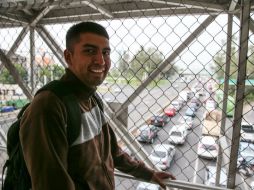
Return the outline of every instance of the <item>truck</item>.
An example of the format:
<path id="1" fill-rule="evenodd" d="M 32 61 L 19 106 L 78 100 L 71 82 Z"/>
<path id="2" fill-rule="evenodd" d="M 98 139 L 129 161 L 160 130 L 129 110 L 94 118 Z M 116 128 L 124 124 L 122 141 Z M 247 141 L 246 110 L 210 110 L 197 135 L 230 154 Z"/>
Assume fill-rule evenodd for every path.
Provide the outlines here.
<path id="1" fill-rule="evenodd" d="M 219 137 L 220 133 L 221 121 L 222 115 L 221 111 L 214 109 L 216 110 L 206 111 L 204 114 L 203 120 L 202 123 L 202 133 L 203 135 L 207 135 Z"/>

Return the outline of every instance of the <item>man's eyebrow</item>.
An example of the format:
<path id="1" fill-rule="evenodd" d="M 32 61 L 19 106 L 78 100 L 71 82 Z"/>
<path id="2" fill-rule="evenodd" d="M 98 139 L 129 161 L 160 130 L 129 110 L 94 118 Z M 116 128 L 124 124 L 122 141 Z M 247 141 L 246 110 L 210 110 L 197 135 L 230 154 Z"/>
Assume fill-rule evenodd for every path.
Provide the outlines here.
<path id="1" fill-rule="evenodd" d="M 83 47 L 98 48 L 98 46 L 91 44 L 84 44 Z"/>
<path id="2" fill-rule="evenodd" d="M 84 43 L 83 48 L 97 48 L 99 47 L 93 44 L 85 44 Z M 111 48 L 109 47 L 106 47 L 102 49 L 106 50 L 111 51 Z"/>

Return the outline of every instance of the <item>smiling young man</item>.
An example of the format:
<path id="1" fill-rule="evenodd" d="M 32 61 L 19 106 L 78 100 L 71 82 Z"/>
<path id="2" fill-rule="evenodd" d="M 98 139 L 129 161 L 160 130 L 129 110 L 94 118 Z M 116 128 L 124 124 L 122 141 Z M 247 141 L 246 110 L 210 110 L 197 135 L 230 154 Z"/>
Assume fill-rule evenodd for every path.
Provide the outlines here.
<path id="1" fill-rule="evenodd" d="M 79 134 L 72 144 L 68 143 L 66 128 L 67 122 L 66 108 L 62 101 L 51 91 L 43 91 L 36 95 L 34 99 L 22 118 L 20 133 L 21 144 L 23 149 L 24 157 L 31 179 L 33 190 L 115 190 L 114 173 L 115 167 L 121 171 L 142 179 L 155 182 L 165 187 L 163 180 L 168 178 L 175 179 L 172 174 L 165 172 L 157 172 L 145 166 L 143 162 L 133 159 L 119 148 L 115 135 L 94 98 L 93 95 L 95 93 L 97 86 L 103 82 L 109 70 L 111 64 L 110 53 L 109 37 L 104 27 L 98 24 L 91 22 L 83 22 L 72 26 L 68 31 L 66 37 L 66 49 L 63 53 L 68 66 L 64 75 L 60 80 L 65 82 L 69 88 L 75 87 L 73 93 L 78 100 L 81 112 L 81 129 Z"/>

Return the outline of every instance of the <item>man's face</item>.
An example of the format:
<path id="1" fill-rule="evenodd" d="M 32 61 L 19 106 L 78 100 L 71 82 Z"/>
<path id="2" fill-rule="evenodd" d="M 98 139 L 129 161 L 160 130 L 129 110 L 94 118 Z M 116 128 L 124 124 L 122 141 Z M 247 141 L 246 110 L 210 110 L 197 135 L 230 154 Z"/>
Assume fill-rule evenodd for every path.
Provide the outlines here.
<path id="1" fill-rule="evenodd" d="M 80 35 L 80 41 L 73 43 L 72 52 L 68 50 L 64 51 L 65 58 L 70 70 L 85 84 L 90 87 L 95 87 L 101 84 L 105 78 L 108 72 L 111 65 L 110 57 L 110 53 L 109 40 L 103 36 L 91 33 L 84 33 Z"/>

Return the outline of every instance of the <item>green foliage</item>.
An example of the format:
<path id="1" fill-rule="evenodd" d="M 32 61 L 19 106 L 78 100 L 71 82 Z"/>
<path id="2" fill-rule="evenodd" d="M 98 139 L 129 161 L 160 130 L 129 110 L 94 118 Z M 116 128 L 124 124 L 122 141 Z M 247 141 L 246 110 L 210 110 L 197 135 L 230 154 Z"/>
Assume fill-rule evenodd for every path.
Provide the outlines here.
<path id="1" fill-rule="evenodd" d="M 44 66 L 40 68 L 39 77 L 39 79 L 42 83 L 52 81 L 50 80 L 58 79 L 63 75 L 65 71 L 63 66 L 60 66 L 56 64 L 54 64 L 50 65 Z M 45 80 L 45 77 L 47 81 L 43 81 Z"/>
<path id="2" fill-rule="evenodd" d="M 226 54 L 226 42 L 224 41 L 222 41 L 222 48 L 214 57 L 214 62 L 212 68 L 215 73 L 216 78 L 219 79 L 223 79 L 225 74 Z M 237 41 L 236 37 L 233 37 L 232 43 L 231 46 L 231 53 L 230 57 L 231 59 L 229 77 L 232 79 L 237 79 L 238 63 L 238 56 L 239 48 L 237 43 L 235 42 Z M 254 46 L 252 45 L 250 45 L 248 53 L 247 68 L 247 77 L 250 79 L 254 79 Z"/>
<path id="3" fill-rule="evenodd" d="M 119 59 L 117 63 L 115 68 L 110 72 L 113 77 L 117 77 L 121 76 L 125 78 L 126 78 L 127 81 L 138 81 L 140 82 L 146 79 L 154 70 L 158 68 L 158 65 L 162 63 L 165 59 L 163 55 L 158 49 L 150 47 L 146 49 L 145 48 L 141 46 L 134 56 L 132 56 L 126 51 L 123 52 L 119 54 Z M 172 65 L 169 65 L 166 70 L 162 72 L 162 76 L 168 77 L 166 76 L 173 75 L 177 70 L 177 68 Z"/>
<path id="4" fill-rule="evenodd" d="M 220 52 L 217 53 L 214 58 L 214 63 L 212 68 L 215 73 L 216 78 L 219 79 L 224 79 L 225 72 L 226 54 L 226 43 L 225 41 L 221 43 L 223 47 Z M 238 63 L 238 54 L 239 50 L 237 42 L 236 44 L 237 39 L 234 37 L 232 41 L 231 59 L 230 68 L 229 78 L 232 80 L 237 79 Z M 254 45 L 250 43 L 248 51 L 247 62 L 246 75 L 246 79 L 254 79 Z M 252 101 L 254 100 L 254 90 L 252 86 L 250 87 L 246 86 L 245 93 L 245 102 Z M 235 94 L 235 88 L 234 86 L 230 86 L 228 91 L 229 95 L 234 96 Z"/>
<path id="5" fill-rule="evenodd" d="M 13 84 L 17 83 L 15 82 L 13 77 L 5 67 L 3 68 L 2 69 L 0 75 L 0 83 L 9 84 Z M 28 76 L 28 73 L 26 69 L 20 64 L 14 64 L 14 65 L 17 70 L 23 81 L 26 81 Z"/>

